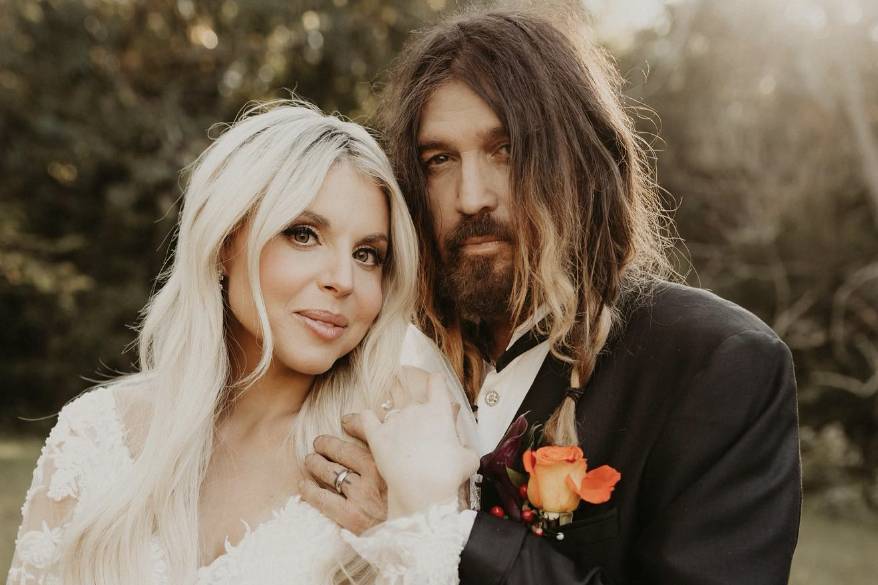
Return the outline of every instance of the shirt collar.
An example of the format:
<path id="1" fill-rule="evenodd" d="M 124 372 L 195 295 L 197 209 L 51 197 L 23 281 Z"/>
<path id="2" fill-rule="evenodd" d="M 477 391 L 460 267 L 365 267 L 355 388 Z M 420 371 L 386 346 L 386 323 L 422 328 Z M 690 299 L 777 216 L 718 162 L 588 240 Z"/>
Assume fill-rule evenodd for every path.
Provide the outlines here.
<path id="1" fill-rule="evenodd" d="M 532 329 L 549 314 L 549 308 L 545 305 L 541 305 L 533 312 L 531 316 L 527 319 L 514 330 L 506 349 L 509 350 L 518 340 Z"/>
<path id="2" fill-rule="evenodd" d="M 499 372 L 521 355 L 529 351 L 546 340 L 548 335 L 536 331 L 536 325 L 549 313 L 545 306 L 541 306 L 521 325 L 514 331 L 506 350 L 497 360 L 494 366 L 495 371 Z"/>

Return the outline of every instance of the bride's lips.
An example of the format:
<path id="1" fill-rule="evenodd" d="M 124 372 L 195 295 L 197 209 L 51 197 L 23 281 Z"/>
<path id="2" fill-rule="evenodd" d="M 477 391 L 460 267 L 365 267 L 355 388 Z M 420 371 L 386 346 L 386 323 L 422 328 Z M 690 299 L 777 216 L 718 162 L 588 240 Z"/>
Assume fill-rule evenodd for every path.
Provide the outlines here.
<path id="1" fill-rule="evenodd" d="M 320 310 L 305 310 L 294 313 L 315 335 L 327 341 L 333 341 L 341 336 L 348 325 L 348 320 L 344 316 L 331 312 Z"/>

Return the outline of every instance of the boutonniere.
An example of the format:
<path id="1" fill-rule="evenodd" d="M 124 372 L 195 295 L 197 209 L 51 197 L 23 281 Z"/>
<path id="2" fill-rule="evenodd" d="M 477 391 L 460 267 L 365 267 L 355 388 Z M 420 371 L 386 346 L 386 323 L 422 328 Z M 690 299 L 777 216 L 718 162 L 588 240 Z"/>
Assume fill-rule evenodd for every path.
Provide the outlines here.
<path id="1" fill-rule="evenodd" d="M 545 446 L 534 448 L 536 431 L 528 432 L 526 418 L 522 415 L 512 424 L 496 449 L 482 458 L 482 473 L 494 484 L 503 506 L 494 506 L 490 511 L 492 515 L 523 521 L 537 534 L 552 531 L 572 521 L 573 512 L 582 501 L 592 504 L 601 504 L 608 501 L 622 474 L 606 464 L 590 470 L 583 452 L 579 446 Z M 530 438 L 529 446 L 521 451 L 526 436 Z M 516 469 L 520 460 L 524 471 Z"/>

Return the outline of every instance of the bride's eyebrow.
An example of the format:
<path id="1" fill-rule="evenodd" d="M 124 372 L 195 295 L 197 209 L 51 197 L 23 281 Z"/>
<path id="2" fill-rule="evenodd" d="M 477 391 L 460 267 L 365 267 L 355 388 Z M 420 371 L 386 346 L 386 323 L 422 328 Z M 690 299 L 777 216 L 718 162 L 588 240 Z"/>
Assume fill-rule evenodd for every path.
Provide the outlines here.
<path id="1" fill-rule="evenodd" d="M 296 218 L 295 222 L 306 222 L 320 228 L 324 229 L 330 225 L 329 219 L 324 216 L 309 210 L 305 210 Z M 389 241 L 388 236 L 382 232 L 378 232 L 368 235 L 358 240 L 357 245 L 367 244 L 372 245 L 387 245 Z"/>
<path id="2" fill-rule="evenodd" d="M 295 222 L 304 221 L 314 225 L 316 227 L 324 228 L 330 224 L 330 221 L 326 217 L 308 210 L 304 210 L 296 219 Z"/>
<path id="3" fill-rule="evenodd" d="M 374 233 L 366 236 L 358 241 L 358 245 L 368 244 L 369 245 L 387 245 L 388 241 L 388 237 L 383 233 Z"/>

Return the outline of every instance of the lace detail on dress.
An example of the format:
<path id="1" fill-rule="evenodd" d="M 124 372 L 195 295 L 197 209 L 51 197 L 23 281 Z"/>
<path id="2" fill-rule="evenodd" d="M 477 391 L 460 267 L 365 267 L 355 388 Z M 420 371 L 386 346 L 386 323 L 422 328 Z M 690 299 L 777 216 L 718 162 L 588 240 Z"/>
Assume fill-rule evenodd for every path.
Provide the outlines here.
<path id="1" fill-rule="evenodd" d="M 472 522 L 465 512 L 460 511 L 456 500 L 445 504 L 433 506 L 424 512 L 390 521 L 378 526 L 358 537 L 347 531 L 342 532 L 343 537 L 359 555 L 376 568 L 379 574 L 378 582 L 382 585 L 455 585 L 459 582 L 458 567 L 460 556 L 472 527 Z"/>
<path id="2" fill-rule="evenodd" d="M 59 583 L 58 564 L 61 559 L 67 528 L 83 501 L 98 497 L 131 467 L 131 461 L 125 446 L 123 433 L 116 412 L 111 390 L 102 388 L 87 393 L 64 407 L 42 450 L 22 510 L 23 521 L 16 542 L 16 549 L 8 579 L 8 585 L 46 585 Z"/>
<path id="3" fill-rule="evenodd" d="M 339 527 L 297 496 L 293 496 L 282 509 L 275 511 L 271 519 L 260 524 L 253 531 L 245 522 L 246 532 L 237 545 L 232 545 L 226 540 L 225 553 L 198 571 L 197 585 L 263 585 L 285 583 L 293 583 L 307 585 L 327 582 L 350 550 L 341 538 Z"/>

